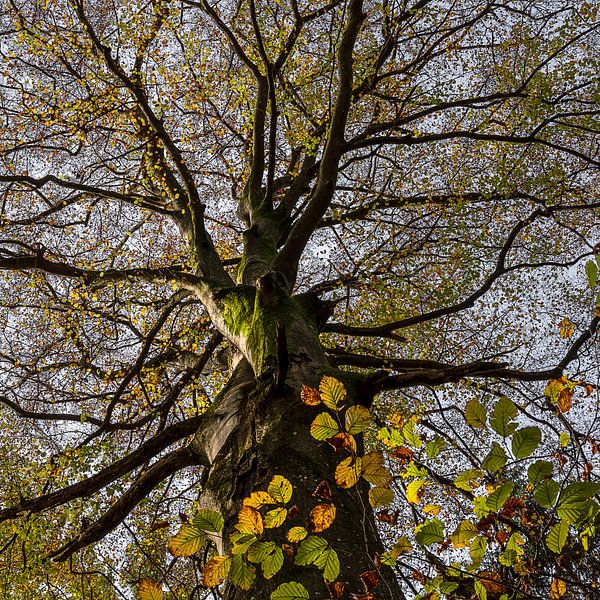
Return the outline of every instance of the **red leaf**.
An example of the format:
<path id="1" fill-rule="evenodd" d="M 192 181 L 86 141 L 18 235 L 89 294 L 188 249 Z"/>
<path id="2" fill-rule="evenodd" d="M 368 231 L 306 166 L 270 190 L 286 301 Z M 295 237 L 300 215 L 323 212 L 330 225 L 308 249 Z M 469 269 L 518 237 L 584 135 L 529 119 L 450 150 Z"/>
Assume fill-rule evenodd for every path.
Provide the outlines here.
<path id="1" fill-rule="evenodd" d="M 342 581 L 335 581 L 337 582 L 327 584 L 330 595 L 333 600 L 339 600 L 343 595 L 346 587 L 346 583 Z"/>

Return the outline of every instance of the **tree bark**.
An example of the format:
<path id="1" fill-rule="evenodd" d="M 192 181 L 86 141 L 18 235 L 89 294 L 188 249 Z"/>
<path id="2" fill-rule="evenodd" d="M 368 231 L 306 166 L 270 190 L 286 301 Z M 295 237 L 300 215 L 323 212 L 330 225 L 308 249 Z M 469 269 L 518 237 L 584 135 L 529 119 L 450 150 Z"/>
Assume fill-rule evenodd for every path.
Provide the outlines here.
<path id="1" fill-rule="evenodd" d="M 254 491 L 266 489 L 273 475 L 282 475 L 293 484 L 293 496 L 287 507 L 297 506 L 281 527 L 266 530 L 262 539 L 275 541 L 281 546 L 290 527 L 299 525 L 309 529 L 308 519 L 311 509 L 322 501 L 312 495 L 320 482 L 327 481 L 333 493 L 331 501 L 336 505 L 336 517 L 331 527 L 318 535 L 325 538 L 339 556 L 341 571 L 337 580 L 347 582 L 343 599 L 366 592 L 359 575 L 375 568 L 375 556 L 383 550 L 368 497 L 368 485 L 363 481 L 347 491 L 334 485 L 335 466 L 348 455 L 335 451 L 328 443 L 316 441 L 310 434 L 310 424 L 319 411 L 301 402 L 302 384 L 317 387 L 322 376 L 327 373 L 343 378 L 343 372 L 336 373 L 327 362 L 319 344 L 313 313 L 302 322 L 300 310 L 294 310 L 294 323 L 290 323 L 290 311 L 285 314 L 288 335 L 273 331 L 268 333 L 279 339 L 276 363 L 257 377 L 253 368 L 244 358 L 240 360 L 228 384 L 207 413 L 194 441 L 194 447 L 207 466 L 202 485 L 202 506 L 220 511 L 225 519 L 224 537 L 214 539 L 220 554 L 229 551 L 229 539 L 243 500 Z M 282 569 L 270 581 L 263 578 L 257 564 L 257 576 L 252 588 L 246 592 L 228 584 L 224 593 L 225 600 L 266 600 L 277 586 L 284 582 L 297 581 L 305 586 L 313 599 L 330 597 L 321 573 L 315 566 L 295 566 L 293 556 L 285 556 Z M 383 600 L 399 599 L 404 597 L 390 569 L 382 566 L 374 597 Z M 276 306 L 269 313 L 279 323 Z M 287 302 L 299 302 L 289 296 Z"/>

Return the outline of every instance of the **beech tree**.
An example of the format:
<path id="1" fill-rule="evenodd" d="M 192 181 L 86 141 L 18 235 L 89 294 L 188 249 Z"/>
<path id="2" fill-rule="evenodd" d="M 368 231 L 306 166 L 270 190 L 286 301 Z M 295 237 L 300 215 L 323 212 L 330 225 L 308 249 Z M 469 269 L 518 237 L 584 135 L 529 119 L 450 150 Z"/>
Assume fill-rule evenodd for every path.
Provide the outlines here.
<path id="1" fill-rule="evenodd" d="M 511 0 L 312 0 L 166 1 L 2 0 L 1 33 L 1 348 L 1 577 L 3 598 L 284 598 L 593 598 L 600 569 L 594 539 L 598 510 L 598 366 L 597 325 L 599 116 L 597 3 Z"/>

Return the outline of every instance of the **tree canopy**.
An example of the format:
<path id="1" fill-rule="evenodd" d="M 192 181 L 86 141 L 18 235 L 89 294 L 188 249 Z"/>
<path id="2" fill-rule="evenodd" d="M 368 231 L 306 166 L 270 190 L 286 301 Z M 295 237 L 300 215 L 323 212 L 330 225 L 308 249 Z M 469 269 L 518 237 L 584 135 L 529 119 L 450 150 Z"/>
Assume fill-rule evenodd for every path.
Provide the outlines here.
<path id="1" fill-rule="evenodd" d="M 0 589 L 3 598 L 283 599 L 594 598 L 598 591 L 599 441 L 598 350 L 600 241 L 598 184 L 600 117 L 598 3 L 548 0 L 147 0 L 2 0 L 0 16 L 0 323 Z"/>

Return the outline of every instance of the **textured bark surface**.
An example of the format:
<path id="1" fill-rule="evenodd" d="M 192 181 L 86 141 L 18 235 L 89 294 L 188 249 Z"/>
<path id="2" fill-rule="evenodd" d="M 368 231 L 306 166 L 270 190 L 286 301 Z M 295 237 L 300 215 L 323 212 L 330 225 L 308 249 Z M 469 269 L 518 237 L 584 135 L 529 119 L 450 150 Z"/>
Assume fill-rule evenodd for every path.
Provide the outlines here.
<path id="1" fill-rule="evenodd" d="M 215 540 L 221 553 L 228 551 L 228 540 L 243 500 L 254 490 L 265 490 L 273 475 L 279 474 L 290 480 L 293 486 L 293 495 L 288 507 L 297 506 L 298 514 L 276 529 L 265 530 L 264 538 L 283 543 L 287 532 L 291 526 L 307 526 L 310 510 L 319 502 L 312 494 L 322 480 L 326 480 L 331 487 L 337 512 L 333 525 L 321 534 L 338 554 L 341 566 L 339 580 L 347 582 L 345 598 L 365 592 L 359 574 L 374 567 L 373 557 L 382 547 L 368 500 L 366 483 L 344 491 L 334 484 L 335 467 L 345 456 L 311 437 L 310 425 L 318 410 L 303 404 L 300 396 L 302 384 L 317 387 L 322 374 L 333 372 L 319 349 L 315 357 L 294 352 L 294 338 L 301 334 L 302 324 L 297 322 L 291 330 L 295 332 L 288 340 L 288 365 L 284 383 L 277 384 L 276 368 L 256 379 L 249 364 L 243 360 L 238 365 L 228 385 L 210 410 L 194 441 L 194 446 L 209 466 L 203 484 L 202 505 L 221 511 L 226 520 L 224 539 Z M 224 594 L 227 600 L 265 600 L 279 584 L 289 581 L 300 581 L 315 599 L 330 597 L 320 571 L 315 567 L 296 566 L 291 558 L 285 557 L 283 569 L 268 582 L 259 573 L 251 590 L 243 591 L 229 586 Z M 388 600 L 403 597 L 389 569 L 383 568 L 381 580 L 374 597 Z M 302 346 L 305 350 L 310 344 L 308 338 L 316 334 L 307 321 L 304 326 Z"/>

